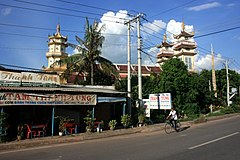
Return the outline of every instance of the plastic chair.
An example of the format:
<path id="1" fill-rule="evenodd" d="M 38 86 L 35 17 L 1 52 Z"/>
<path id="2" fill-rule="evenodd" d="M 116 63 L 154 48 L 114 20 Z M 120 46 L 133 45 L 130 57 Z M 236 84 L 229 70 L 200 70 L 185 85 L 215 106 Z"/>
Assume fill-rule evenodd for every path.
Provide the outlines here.
<path id="1" fill-rule="evenodd" d="M 35 138 L 36 134 L 36 131 L 32 131 L 29 125 L 27 124 L 25 124 L 25 125 L 27 129 L 27 139 L 32 138 L 33 135 Z M 30 138 L 30 136 L 31 136 L 31 137 Z"/>
<path id="2" fill-rule="evenodd" d="M 69 123 L 64 125 L 66 126 L 65 127 L 68 133 L 72 134 L 75 133 L 75 124 Z"/>

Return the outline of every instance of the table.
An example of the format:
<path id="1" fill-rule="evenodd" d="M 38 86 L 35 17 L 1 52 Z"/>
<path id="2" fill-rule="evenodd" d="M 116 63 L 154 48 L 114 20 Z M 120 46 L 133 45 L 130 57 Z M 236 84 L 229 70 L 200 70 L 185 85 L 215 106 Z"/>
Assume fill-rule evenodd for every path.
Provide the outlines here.
<path id="1" fill-rule="evenodd" d="M 46 134 L 46 129 L 47 125 L 45 124 L 37 124 L 35 125 L 31 125 L 31 128 L 32 130 L 37 132 L 37 136 L 40 137 L 42 136 L 43 138 Z"/>

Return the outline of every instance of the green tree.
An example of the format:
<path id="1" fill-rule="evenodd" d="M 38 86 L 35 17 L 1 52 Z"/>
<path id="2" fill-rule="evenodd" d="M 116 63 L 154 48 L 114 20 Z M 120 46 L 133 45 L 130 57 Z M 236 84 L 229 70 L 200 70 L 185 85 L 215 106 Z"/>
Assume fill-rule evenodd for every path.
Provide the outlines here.
<path id="1" fill-rule="evenodd" d="M 67 69 L 65 72 L 64 76 L 67 77 L 72 73 L 74 72 L 79 74 L 76 76 L 75 83 L 81 83 L 83 82 L 79 82 L 79 76 L 83 75 L 83 74 L 87 75 L 87 84 L 91 84 L 92 85 L 100 83 L 100 84 L 104 81 L 99 77 L 104 77 L 103 75 L 107 75 L 105 77 L 112 78 L 116 78 L 117 77 L 117 73 L 111 61 L 101 56 L 102 52 L 101 50 L 104 39 L 104 35 L 103 37 L 101 33 L 104 29 L 104 25 L 100 27 L 98 21 L 94 21 L 92 25 L 90 25 L 88 20 L 86 17 L 85 32 L 84 38 L 83 40 L 77 36 L 76 35 L 76 40 L 79 44 L 78 45 L 69 43 L 68 45 L 78 51 L 78 53 L 71 56 L 62 61 L 67 64 Z M 96 82 L 93 81 L 96 80 L 100 80 Z M 103 82 L 108 82 L 109 84 L 109 81 L 105 81 Z M 96 78 L 93 77 L 96 76 Z M 111 79 L 110 82 L 112 82 Z"/>
<path id="2" fill-rule="evenodd" d="M 176 58 L 174 58 L 165 62 L 162 67 L 162 71 L 160 74 L 160 80 L 158 84 L 158 87 L 156 91 L 158 93 L 162 93 L 166 92 L 171 93 L 172 97 L 173 105 L 177 107 L 180 110 L 182 110 L 186 102 L 187 94 L 189 87 L 189 80 L 187 66 L 180 60 Z"/>

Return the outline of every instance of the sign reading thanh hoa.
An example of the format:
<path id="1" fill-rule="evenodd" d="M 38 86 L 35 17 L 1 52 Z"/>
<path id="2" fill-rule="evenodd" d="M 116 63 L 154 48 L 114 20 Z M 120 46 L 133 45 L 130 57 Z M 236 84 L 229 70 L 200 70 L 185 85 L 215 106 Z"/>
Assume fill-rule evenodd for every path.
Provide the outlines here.
<path id="1" fill-rule="evenodd" d="M 78 94 L 74 95 L 68 94 L 56 94 L 42 95 L 38 94 L 22 93 L 16 93 L 10 92 L 8 93 L 0 93 L 0 106 L 3 105 L 96 105 L 97 101 L 97 97 L 96 95 L 88 94 Z"/>
<path id="2" fill-rule="evenodd" d="M 29 83 L 33 83 L 50 84 L 60 84 L 60 79 L 59 75 L 53 74 L 38 73 L 26 72 L 14 72 L 4 71 L 0 71 L 0 81 L 7 82 Z"/>

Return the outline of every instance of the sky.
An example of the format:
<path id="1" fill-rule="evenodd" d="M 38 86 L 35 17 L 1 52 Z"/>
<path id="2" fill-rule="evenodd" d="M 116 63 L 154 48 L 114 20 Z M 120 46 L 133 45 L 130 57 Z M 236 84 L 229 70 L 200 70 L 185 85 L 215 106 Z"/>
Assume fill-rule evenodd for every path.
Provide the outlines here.
<path id="1" fill-rule="evenodd" d="M 240 36 L 240 0 L 234 0 L 155 0 L 61 0 L 0 0 L 0 65 L 8 68 L 11 66 L 25 67 L 27 68 L 40 69 L 47 64 L 46 52 L 48 51 L 48 36 L 55 33 L 57 24 L 61 25 L 61 34 L 68 37 L 68 42 L 76 44 L 75 36 L 84 37 L 84 27 L 87 16 L 91 25 L 95 19 L 104 27 L 103 34 L 105 38 L 102 50 L 102 56 L 110 60 L 114 63 L 127 64 L 127 27 L 124 23 L 141 13 L 145 16 L 141 20 L 140 32 L 143 44 L 142 63 L 146 65 L 156 65 L 156 57 L 159 50 L 155 46 L 161 43 L 163 39 L 163 35 L 166 33 L 169 42 L 174 34 L 178 34 L 181 30 L 181 25 L 182 21 L 185 23 L 187 31 L 194 31 L 195 34 L 194 39 L 198 45 L 195 60 L 195 66 L 197 70 L 207 69 L 211 69 L 211 46 L 212 44 L 215 57 L 215 68 L 218 69 L 224 68 L 224 65 L 227 61 L 230 69 L 240 72 L 240 56 L 239 52 Z M 131 25 L 131 64 L 137 64 L 137 28 L 134 21 Z M 74 54 L 74 50 L 68 47 L 67 52 L 70 55 Z"/>

